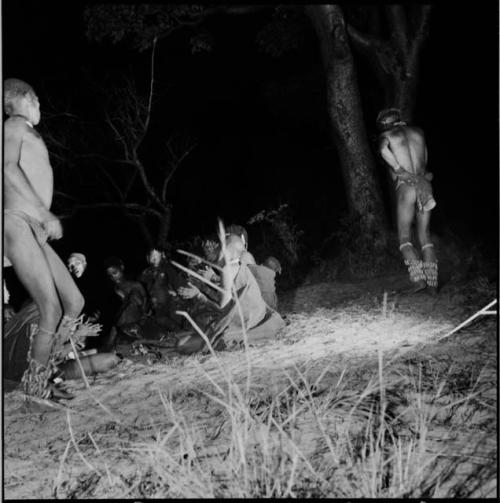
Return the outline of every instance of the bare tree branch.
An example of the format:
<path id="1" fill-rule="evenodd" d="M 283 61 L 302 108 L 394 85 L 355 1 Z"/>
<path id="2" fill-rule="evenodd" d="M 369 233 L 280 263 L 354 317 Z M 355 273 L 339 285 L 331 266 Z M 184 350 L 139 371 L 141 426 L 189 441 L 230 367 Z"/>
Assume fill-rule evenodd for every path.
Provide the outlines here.
<path id="1" fill-rule="evenodd" d="M 419 21 L 417 26 L 416 33 L 414 39 L 417 45 L 421 45 L 423 41 L 426 37 L 428 28 L 430 15 L 432 10 L 432 5 L 423 5 L 420 11 L 421 13 Z"/>
<path id="2" fill-rule="evenodd" d="M 124 199 L 126 199 L 128 197 L 129 193 L 133 186 L 138 174 L 138 170 L 136 169 L 135 169 L 131 177 L 127 186 L 124 191 Z M 136 167 L 135 165 L 134 163 L 134 167 Z"/>
<path id="3" fill-rule="evenodd" d="M 136 203 L 107 202 L 100 203 L 92 203 L 78 204 L 74 206 L 75 210 L 89 209 L 112 208 L 126 209 L 136 211 L 142 213 L 146 213 L 156 217 L 160 219 L 163 217 L 162 213 L 152 208 Z"/>
<path id="4" fill-rule="evenodd" d="M 157 205 L 164 210 L 167 210 L 167 206 L 159 197 L 153 187 L 150 183 L 146 173 L 145 167 L 144 166 L 136 154 L 134 158 L 138 171 L 140 177 L 145 188 L 147 192 Z"/>
<path id="5" fill-rule="evenodd" d="M 145 126 L 145 130 L 149 129 L 148 128 L 151 114 L 152 102 L 153 98 L 154 80 L 155 58 L 155 53 L 157 42 L 157 38 L 155 37 L 153 42 L 153 46 L 151 56 L 151 69 L 150 88 L 149 101 L 148 99 L 147 117 Z"/>
<path id="6" fill-rule="evenodd" d="M 79 153 L 74 155 L 74 159 L 90 159 L 94 160 L 98 159 L 110 163 L 123 164 L 135 167 L 135 163 L 133 161 L 123 158 L 114 158 L 106 156 L 102 154 L 96 153 Z"/>
<path id="7" fill-rule="evenodd" d="M 120 200 L 122 201 L 124 200 L 124 196 L 123 192 L 105 167 L 101 167 L 101 171 L 110 184 L 115 190 L 117 193 Z"/>
<path id="8" fill-rule="evenodd" d="M 390 4 L 385 6 L 387 15 L 391 28 L 391 32 L 394 36 L 397 41 L 397 45 L 402 51 L 406 51 L 407 44 L 408 24 L 405 13 L 404 6 L 395 4 Z"/>
<path id="9" fill-rule="evenodd" d="M 174 159 L 172 168 L 167 175 L 164 180 L 161 195 L 163 201 L 166 201 L 166 193 L 168 184 L 175 173 L 184 160 L 191 152 L 197 145 L 194 143 L 186 149 L 184 153 L 179 157 L 174 154 L 171 148 L 170 142 L 168 142 L 167 147 L 171 155 Z"/>
<path id="10" fill-rule="evenodd" d="M 381 40 L 377 37 L 364 33 L 359 30 L 350 23 L 346 23 L 346 28 L 349 35 L 351 39 L 357 47 L 365 53 L 373 50 L 373 48 L 381 44 Z"/>
<path id="11" fill-rule="evenodd" d="M 54 190 L 54 195 L 60 197 L 73 201 L 78 201 L 78 199 L 71 195 L 59 190 Z"/>
<path id="12" fill-rule="evenodd" d="M 110 116 L 107 110 L 104 111 L 106 118 L 107 122 L 110 127 L 113 131 L 115 135 L 115 138 L 122 144 L 124 151 L 124 155 L 125 159 L 129 160 L 129 153 L 128 146 L 125 139 L 123 135 L 121 135 Z"/>

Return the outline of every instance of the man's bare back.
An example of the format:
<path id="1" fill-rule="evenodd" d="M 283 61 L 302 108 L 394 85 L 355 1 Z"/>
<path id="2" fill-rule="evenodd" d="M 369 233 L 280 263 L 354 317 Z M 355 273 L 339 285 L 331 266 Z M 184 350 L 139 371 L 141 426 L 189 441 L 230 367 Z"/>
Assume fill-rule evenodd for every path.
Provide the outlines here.
<path id="1" fill-rule="evenodd" d="M 415 127 L 405 126 L 397 126 L 382 133 L 380 137 L 380 149 L 384 158 L 393 169 L 390 173 L 395 176 L 394 171 L 401 168 L 413 175 L 422 174 L 425 172 L 427 155 L 425 141 L 423 133 L 421 129 Z M 390 150 L 390 154 L 386 151 Z"/>
<path id="2" fill-rule="evenodd" d="M 393 180 L 396 193 L 397 224 L 398 230 L 399 248 L 407 265 L 412 286 L 409 291 L 419 291 L 428 287 L 434 292 L 437 288 L 437 259 L 431 241 L 429 226 L 431 210 L 436 206 L 431 185 L 432 174 L 426 172 L 428 156 L 424 133 L 420 128 L 410 126 L 402 119 L 400 109 L 387 109 L 380 112 L 377 118 L 377 126 L 380 132 L 379 141 L 379 150 L 381 155 L 390 168 L 390 174 Z M 422 260 L 414 247 L 411 238 L 413 221 L 416 220 L 417 235 L 421 248 Z"/>

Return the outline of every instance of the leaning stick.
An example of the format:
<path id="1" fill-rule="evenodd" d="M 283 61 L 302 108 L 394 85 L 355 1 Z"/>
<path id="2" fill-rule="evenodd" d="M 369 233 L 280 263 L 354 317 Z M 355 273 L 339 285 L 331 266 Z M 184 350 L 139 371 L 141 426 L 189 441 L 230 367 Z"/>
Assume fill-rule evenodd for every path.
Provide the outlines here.
<path id="1" fill-rule="evenodd" d="M 488 311 L 488 309 L 497 303 L 497 299 L 495 299 L 486 306 L 481 309 L 477 312 L 448 333 L 438 338 L 440 340 L 449 336 L 455 333 L 473 320 L 477 317 L 481 315 L 493 314 L 497 314 L 497 311 Z"/>
<path id="2" fill-rule="evenodd" d="M 198 255 L 180 249 L 175 250 L 179 253 L 195 259 L 200 261 L 220 271 L 222 271 L 222 267 L 219 266 L 213 263 L 208 260 L 198 256 Z"/>
<path id="3" fill-rule="evenodd" d="M 185 272 L 193 276 L 215 289 L 225 294 L 225 290 L 220 287 L 219 286 L 214 284 L 202 276 L 188 268 L 183 266 L 175 261 L 171 260 L 171 264 Z"/>

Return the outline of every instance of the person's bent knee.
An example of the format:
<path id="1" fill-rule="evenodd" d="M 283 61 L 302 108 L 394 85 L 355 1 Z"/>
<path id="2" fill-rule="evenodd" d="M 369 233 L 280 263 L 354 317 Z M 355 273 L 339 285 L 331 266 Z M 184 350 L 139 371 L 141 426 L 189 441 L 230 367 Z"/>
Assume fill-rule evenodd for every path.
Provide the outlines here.
<path id="1" fill-rule="evenodd" d="M 83 310 L 85 304 L 85 300 L 83 296 L 79 290 L 75 288 L 75 290 L 68 296 L 62 299 L 64 314 L 67 316 L 74 318 L 78 317 Z"/>
<path id="2" fill-rule="evenodd" d="M 80 315 L 80 314 L 83 310 L 85 304 L 85 300 L 83 296 L 79 291 L 78 293 L 75 297 L 72 302 L 71 309 L 71 314 L 76 317 Z"/>
<path id="3" fill-rule="evenodd" d="M 57 299 L 51 300 L 44 299 L 41 303 L 37 302 L 38 307 L 40 311 L 41 319 L 44 319 L 55 326 L 59 321 L 62 317 L 63 314 L 61 305 Z"/>

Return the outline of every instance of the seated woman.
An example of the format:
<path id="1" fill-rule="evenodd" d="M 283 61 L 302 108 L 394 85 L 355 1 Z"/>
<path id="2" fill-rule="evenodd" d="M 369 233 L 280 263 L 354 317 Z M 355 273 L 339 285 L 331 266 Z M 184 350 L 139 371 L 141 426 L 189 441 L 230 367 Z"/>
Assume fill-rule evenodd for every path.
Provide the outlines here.
<path id="1" fill-rule="evenodd" d="M 246 333 L 249 344 L 253 344 L 273 339 L 277 333 L 285 324 L 280 315 L 266 305 L 256 279 L 246 264 L 241 262 L 241 258 L 246 250 L 244 241 L 238 236 L 231 234 L 226 239 L 226 249 L 225 256 L 221 257 L 219 263 L 222 268 L 222 287 L 225 293 L 219 293 L 218 315 L 206 328 L 205 333 L 213 347 L 217 349 L 227 346 L 238 345 L 243 342 Z M 206 346 L 203 339 L 198 333 L 192 333 L 179 340 L 176 350 L 186 355 L 201 350 Z M 193 287 L 179 291 L 181 295 L 199 295 L 199 290 Z"/>
<path id="2" fill-rule="evenodd" d="M 179 301 L 178 308 L 181 311 L 187 311 L 191 317 L 202 330 L 206 330 L 208 326 L 213 320 L 219 316 L 219 295 L 217 291 L 199 278 L 186 274 L 184 284 L 178 287 L 177 292 Z M 220 276 L 212 266 L 199 258 L 189 257 L 187 264 L 189 269 L 205 279 L 215 285 L 220 286 Z M 202 241 L 201 248 L 201 254 L 198 256 L 203 256 L 205 260 L 213 264 L 217 264 L 220 253 L 220 245 L 217 241 L 215 235 L 211 235 Z M 186 334 L 190 333 L 192 328 L 190 324 L 183 318 L 185 322 L 182 327 L 186 330 L 175 335 L 181 337 Z"/>
<path id="3" fill-rule="evenodd" d="M 139 278 L 140 282 L 145 286 L 151 305 L 152 314 L 155 320 L 160 326 L 169 331 L 179 329 L 182 325 L 183 319 L 176 314 L 177 306 L 177 296 L 175 292 L 182 284 L 176 270 L 169 262 L 164 251 L 154 248 L 148 252 L 147 259 L 149 265 L 141 274 Z"/>
<path id="4" fill-rule="evenodd" d="M 143 337 L 144 327 L 150 315 L 148 298 L 145 288 L 139 281 L 131 280 L 125 276 L 125 267 L 123 261 L 117 257 L 111 257 L 105 261 L 106 272 L 113 285 L 114 292 L 122 301 L 115 318 L 114 328 L 110 333 L 109 338 L 106 344 L 107 349 L 115 348 L 118 336 L 124 336 L 129 339 L 138 339 Z"/>

